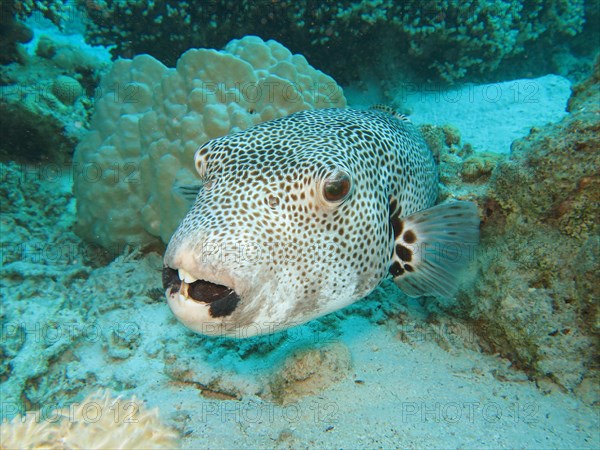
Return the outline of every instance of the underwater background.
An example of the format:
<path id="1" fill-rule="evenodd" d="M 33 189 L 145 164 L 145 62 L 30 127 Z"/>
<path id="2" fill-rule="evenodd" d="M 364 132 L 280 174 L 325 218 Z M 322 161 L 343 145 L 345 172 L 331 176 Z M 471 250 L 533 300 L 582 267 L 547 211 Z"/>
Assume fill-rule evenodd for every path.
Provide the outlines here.
<path id="1" fill-rule="evenodd" d="M 600 212 L 600 8 L 599 0 L 493 1 L 198 1 L 5 1 L 0 4 L 0 175 L 1 229 L 0 448 L 599 448 Z M 189 207 L 177 186 L 196 180 L 193 155 L 199 144 L 302 109 L 349 106 L 363 110 L 375 104 L 387 104 L 416 122 L 440 166 L 440 198 L 475 201 L 481 218 L 481 245 L 473 256 L 470 276 L 453 299 L 409 298 L 387 279 L 365 299 L 337 312 L 279 333 L 247 339 L 214 338 L 193 333 L 176 320 L 166 303 L 161 278 L 165 245 Z"/>

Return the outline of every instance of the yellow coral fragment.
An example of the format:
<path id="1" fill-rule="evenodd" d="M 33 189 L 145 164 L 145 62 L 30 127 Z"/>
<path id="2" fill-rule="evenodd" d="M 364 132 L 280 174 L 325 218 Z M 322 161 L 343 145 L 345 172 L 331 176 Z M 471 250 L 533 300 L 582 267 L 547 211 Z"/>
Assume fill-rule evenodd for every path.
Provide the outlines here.
<path id="1" fill-rule="evenodd" d="M 0 426 L 0 440 L 2 449 L 146 449 L 161 449 L 178 447 L 179 435 L 160 421 L 157 409 L 149 410 L 144 409 L 142 404 L 134 397 L 128 400 L 112 397 L 108 391 L 98 391 L 93 393 L 80 403 L 74 403 L 69 407 L 53 411 L 46 418 L 37 413 L 28 413 L 24 416 L 18 416 L 9 421 L 4 421 Z"/>

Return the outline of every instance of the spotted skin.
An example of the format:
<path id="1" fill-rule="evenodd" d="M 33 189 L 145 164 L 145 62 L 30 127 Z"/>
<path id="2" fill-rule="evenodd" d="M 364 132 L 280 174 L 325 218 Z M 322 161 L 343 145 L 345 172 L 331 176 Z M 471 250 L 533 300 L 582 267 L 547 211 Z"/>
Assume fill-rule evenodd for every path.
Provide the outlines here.
<path id="1" fill-rule="evenodd" d="M 382 110 L 323 109 L 305 111 L 258 125 L 247 130 L 210 141 L 197 151 L 195 163 L 203 185 L 192 207 L 171 239 L 165 255 L 165 267 L 183 270 L 194 278 L 224 286 L 235 292 L 239 301 L 211 313 L 211 304 L 179 295 L 180 286 L 167 289 L 168 304 L 183 323 L 200 333 L 239 336 L 242 328 L 246 336 L 271 332 L 298 324 L 339 309 L 367 295 L 388 275 L 401 218 L 432 206 L 437 198 L 438 175 L 434 159 L 414 125 L 404 117 Z M 323 194 L 323 185 L 340 173 L 348 175 L 351 182 L 350 193 L 340 201 L 328 201 Z"/>

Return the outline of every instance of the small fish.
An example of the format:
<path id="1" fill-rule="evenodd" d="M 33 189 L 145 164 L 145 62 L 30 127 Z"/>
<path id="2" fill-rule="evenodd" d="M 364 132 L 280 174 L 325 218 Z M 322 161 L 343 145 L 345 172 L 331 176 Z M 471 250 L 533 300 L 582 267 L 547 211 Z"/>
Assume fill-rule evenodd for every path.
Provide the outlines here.
<path id="1" fill-rule="evenodd" d="M 384 108 L 370 110 L 338 109 L 307 110 L 257 125 L 244 131 L 209 141 L 198 149 L 195 155 L 195 165 L 199 175 L 198 186 L 180 189 L 180 194 L 195 197 L 193 205 L 169 242 L 164 259 L 163 282 L 169 306 L 180 322 L 201 334 L 246 337 L 274 332 L 301 324 L 344 307 L 366 296 L 384 279 L 391 277 L 404 292 L 411 296 L 431 295 L 449 297 L 455 293 L 460 273 L 468 264 L 474 246 L 479 240 L 479 219 L 475 203 L 456 201 L 434 206 L 438 195 L 438 172 L 433 156 L 415 126 L 404 116 Z"/>

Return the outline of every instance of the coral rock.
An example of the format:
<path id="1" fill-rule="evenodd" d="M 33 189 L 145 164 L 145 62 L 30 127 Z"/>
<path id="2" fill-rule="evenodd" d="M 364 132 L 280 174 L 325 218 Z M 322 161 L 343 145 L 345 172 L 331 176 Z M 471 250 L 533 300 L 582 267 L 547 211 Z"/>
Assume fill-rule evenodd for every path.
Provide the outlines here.
<path id="1" fill-rule="evenodd" d="M 334 80 L 309 65 L 304 57 L 292 54 L 279 43 L 249 36 L 239 40 L 231 41 L 223 51 L 193 49 L 186 52 L 178 60 L 176 69 L 170 69 L 148 55 L 137 56 L 132 60 L 118 59 L 100 85 L 101 91 L 91 123 L 91 130 L 76 149 L 74 160 L 79 170 L 75 175 L 74 190 L 77 197 L 79 229 L 82 236 L 106 246 L 116 243 L 146 244 L 160 240 L 167 241 L 191 205 L 182 195 L 179 186 L 198 184 L 192 158 L 197 148 L 210 139 L 247 128 L 252 125 L 305 109 L 327 107 L 344 107 L 346 102 L 341 90 Z"/>
<path id="2" fill-rule="evenodd" d="M 128 400 L 113 398 L 107 393 L 98 392 L 91 395 L 80 403 L 74 403 L 72 407 L 54 411 L 46 417 L 41 417 L 39 413 L 29 413 L 24 417 L 18 416 L 9 422 L 3 422 L 0 427 L 0 436 L 3 448 L 40 448 L 61 449 L 65 448 L 80 449 L 94 448 L 147 449 L 165 449 L 177 447 L 179 435 L 160 422 L 157 410 L 146 411 L 135 398 Z"/>
<path id="3" fill-rule="evenodd" d="M 571 103 L 573 112 L 559 123 L 534 130 L 525 138 L 514 142 L 509 160 L 499 162 L 492 174 L 490 185 L 480 199 L 485 218 L 479 260 L 479 275 L 473 289 L 458 296 L 459 310 L 473 320 L 479 332 L 496 351 L 510 358 L 516 366 L 524 368 L 536 379 L 547 377 L 571 392 L 587 392 L 587 388 L 579 388 L 581 383 L 600 379 L 597 367 L 600 315 L 598 301 L 600 222 L 600 120 L 600 92 L 597 73 L 575 90 Z"/>

